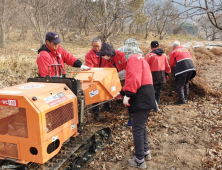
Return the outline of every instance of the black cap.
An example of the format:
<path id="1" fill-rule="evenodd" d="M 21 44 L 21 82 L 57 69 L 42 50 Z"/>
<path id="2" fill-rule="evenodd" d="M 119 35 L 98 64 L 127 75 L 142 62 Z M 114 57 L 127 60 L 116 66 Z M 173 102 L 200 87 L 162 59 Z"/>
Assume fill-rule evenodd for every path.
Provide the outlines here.
<path id="1" fill-rule="evenodd" d="M 157 48 L 159 45 L 158 41 L 152 41 L 151 44 L 152 49 L 153 48 Z"/>
<path id="2" fill-rule="evenodd" d="M 63 41 L 59 38 L 59 36 L 56 32 L 50 31 L 52 32 L 48 32 L 46 35 L 46 40 L 48 40 L 54 43 L 55 44 L 57 44 Z"/>

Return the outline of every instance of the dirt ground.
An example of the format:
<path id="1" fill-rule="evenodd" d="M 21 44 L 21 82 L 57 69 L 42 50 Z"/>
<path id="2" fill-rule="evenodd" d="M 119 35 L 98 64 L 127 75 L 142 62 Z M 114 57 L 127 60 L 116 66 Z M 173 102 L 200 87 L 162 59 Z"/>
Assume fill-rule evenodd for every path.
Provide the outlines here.
<path id="1" fill-rule="evenodd" d="M 169 100 L 168 102 L 162 100 L 160 104 L 160 111 L 157 113 L 151 113 L 147 123 L 148 136 L 152 160 L 146 162 L 148 170 L 177 170 L 222 169 L 222 109 L 221 97 L 213 97 L 208 95 L 202 96 L 201 92 L 199 97 L 194 97 L 184 105 L 178 106 L 173 105 L 173 101 Z M 127 160 L 133 157 L 133 153 L 134 149 L 133 144 L 132 129 L 124 127 L 128 120 L 128 113 L 126 108 L 122 105 L 122 101 L 118 101 L 115 105 L 117 109 L 114 111 L 104 112 L 103 116 L 104 116 L 103 122 L 110 126 L 113 132 L 113 137 L 109 146 L 89 165 L 87 169 L 116 170 L 123 170 L 121 169 L 131 170 L 135 169 L 127 165 Z M 214 57 L 206 58 L 198 70 L 205 76 L 204 82 L 209 86 L 220 92 L 222 91 L 222 77 L 221 56 L 214 55 Z M 195 86 L 191 86 L 191 91 L 194 90 Z M 175 96 L 176 92 L 172 92 Z M 198 92 L 194 95 L 198 96 Z"/>

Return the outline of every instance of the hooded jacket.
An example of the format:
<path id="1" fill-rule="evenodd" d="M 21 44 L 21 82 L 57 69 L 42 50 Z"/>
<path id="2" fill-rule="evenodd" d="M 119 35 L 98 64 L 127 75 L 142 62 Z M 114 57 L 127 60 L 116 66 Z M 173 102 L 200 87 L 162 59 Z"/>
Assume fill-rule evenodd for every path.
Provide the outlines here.
<path id="1" fill-rule="evenodd" d="M 92 49 L 86 54 L 85 59 L 85 65 L 91 67 L 105 67 L 106 61 L 103 57 L 102 58 L 100 54 L 100 56 L 96 54 L 94 50 Z"/>
<path id="2" fill-rule="evenodd" d="M 116 68 L 118 72 L 119 72 L 125 69 L 126 68 L 126 64 L 125 53 L 121 52 L 117 50 L 114 50 L 112 46 L 106 43 L 103 43 L 100 51 L 100 55 L 103 56 L 108 55 L 106 56 L 111 56 L 111 59 L 106 61 L 106 63 L 105 67 Z"/>
<path id="3" fill-rule="evenodd" d="M 120 93 L 123 97 L 125 95 L 130 98 L 129 102 L 130 106 L 128 108 L 129 112 L 134 112 L 138 110 L 145 109 L 156 109 L 157 105 L 155 100 L 155 96 L 153 84 L 152 76 L 149 65 L 147 63 L 140 54 L 135 54 L 130 56 L 127 62 L 126 72 L 125 79 L 125 85 L 122 89 Z"/>
<path id="4" fill-rule="evenodd" d="M 174 74 L 175 76 L 175 78 L 180 75 L 187 72 L 191 72 L 192 71 L 193 73 L 190 79 L 190 80 L 196 76 L 196 71 L 193 62 L 191 58 L 190 52 L 185 48 L 181 47 L 176 47 L 170 54 L 170 66 L 173 68 L 175 68 Z"/>
<path id="5" fill-rule="evenodd" d="M 39 73 L 39 75 L 42 77 L 46 77 L 48 74 L 50 77 L 55 76 L 55 68 L 49 67 L 52 64 L 61 64 L 63 71 L 62 69 L 62 74 L 65 75 L 65 67 L 64 63 L 66 63 L 68 65 L 75 67 L 81 67 L 82 63 L 82 62 L 69 53 L 60 46 L 58 48 L 55 53 L 45 44 L 43 44 L 41 48 L 38 51 L 39 56 L 37 58 L 37 62 Z M 61 68 L 57 67 L 57 71 L 58 70 Z M 59 75 L 60 75 L 59 71 L 58 74 Z"/>
<path id="6" fill-rule="evenodd" d="M 165 77 L 167 74 L 168 76 L 171 71 L 171 69 L 167 60 L 167 56 L 164 53 L 162 49 L 156 49 L 149 53 L 148 53 L 145 59 L 149 65 L 152 73 L 153 80 L 153 84 L 163 83 L 167 82 L 166 81 Z"/>

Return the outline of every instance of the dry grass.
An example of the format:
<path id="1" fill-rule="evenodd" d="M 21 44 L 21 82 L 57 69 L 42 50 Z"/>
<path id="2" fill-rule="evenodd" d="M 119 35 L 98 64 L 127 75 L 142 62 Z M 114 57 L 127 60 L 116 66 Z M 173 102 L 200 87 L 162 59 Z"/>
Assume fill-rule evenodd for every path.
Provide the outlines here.
<path id="1" fill-rule="evenodd" d="M 210 51 L 211 53 L 218 56 L 222 56 L 222 48 L 212 48 Z"/>
<path id="2" fill-rule="evenodd" d="M 37 60 L 32 57 L 24 56 L 11 56 L 5 57 L 1 56 L 0 59 L 0 88 L 20 84 L 26 82 L 26 81 L 29 77 L 33 77 L 37 75 L 37 70 L 36 61 Z"/>

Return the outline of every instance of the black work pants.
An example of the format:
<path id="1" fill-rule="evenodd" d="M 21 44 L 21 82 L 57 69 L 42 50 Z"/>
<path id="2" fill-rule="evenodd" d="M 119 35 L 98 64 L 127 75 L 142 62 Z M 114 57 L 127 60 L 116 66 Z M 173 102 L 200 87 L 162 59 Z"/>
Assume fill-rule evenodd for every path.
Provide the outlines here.
<path id="1" fill-rule="evenodd" d="M 134 141 L 135 151 L 135 155 L 137 159 L 142 160 L 144 157 L 144 152 L 148 151 L 149 149 L 148 139 L 147 134 L 146 124 L 150 111 L 151 110 L 140 110 L 133 112 L 133 123 L 132 128 Z"/>
<path id="2" fill-rule="evenodd" d="M 109 108 L 110 107 L 109 102 L 105 103 L 103 105 L 104 108 Z"/>
<path id="3" fill-rule="evenodd" d="M 100 106 L 96 106 L 92 108 L 92 112 L 95 113 L 99 113 L 100 111 Z M 109 102 L 105 103 L 103 105 L 104 108 L 109 108 Z M 93 104 L 91 105 L 93 106 L 98 104 L 100 103 L 95 103 Z"/>
<path id="4" fill-rule="evenodd" d="M 92 112 L 94 113 L 98 113 L 99 115 L 100 110 L 99 106 L 96 106 L 92 108 Z M 93 106 L 98 104 L 99 103 L 95 103 L 93 104 L 91 105 Z"/>
<path id="5" fill-rule="evenodd" d="M 130 112 L 128 107 L 129 119 L 130 118 L 133 118 L 133 112 L 131 110 Z"/>
<path id="6" fill-rule="evenodd" d="M 189 81 L 193 73 L 192 70 L 191 72 L 187 72 L 177 76 L 175 81 L 176 83 L 176 88 L 178 96 L 180 102 L 185 102 L 185 98 L 188 98 L 189 92 Z"/>
<path id="7" fill-rule="evenodd" d="M 155 97 L 157 104 L 159 104 L 162 91 L 162 83 L 160 83 L 152 85 L 154 86 L 155 96 Z"/>

